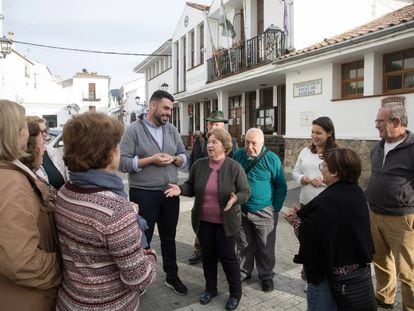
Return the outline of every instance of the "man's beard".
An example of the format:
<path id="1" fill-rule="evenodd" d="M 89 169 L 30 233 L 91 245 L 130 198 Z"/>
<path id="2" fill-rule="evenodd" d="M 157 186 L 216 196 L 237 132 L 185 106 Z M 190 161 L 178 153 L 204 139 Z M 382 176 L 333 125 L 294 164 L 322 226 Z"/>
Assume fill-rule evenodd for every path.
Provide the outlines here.
<path id="1" fill-rule="evenodd" d="M 158 125 L 161 125 L 165 124 L 169 121 L 169 117 L 168 116 L 166 120 L 164 120 L 162 119 L 162 115 L 154 115 L 154 119 L 157 121 Z"/>

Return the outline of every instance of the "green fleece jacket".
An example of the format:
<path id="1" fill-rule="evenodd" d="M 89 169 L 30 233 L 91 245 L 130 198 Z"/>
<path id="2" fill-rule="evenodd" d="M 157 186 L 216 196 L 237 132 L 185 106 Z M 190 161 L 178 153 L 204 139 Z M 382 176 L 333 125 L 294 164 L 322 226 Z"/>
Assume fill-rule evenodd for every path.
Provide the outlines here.
<path id="1" fill-rule="evenodd" d="M 247 203 L 242 204 L 242 210 L 253 212 L 257 211 L 269 206 L 273 206 L 276 211 L 280 211 L 283 205 L 287 191 L 287 186 L 282 165 L 280 160 L 276 154 L 269 150 L 267 154 L 257 162 L 253 168 L 247 173 L 248 182 L 251 189 L 251 195 Z M 234 159 L 240 163 L 245 170 L 254 159 L 247 155 L 245 148 L 239 148 L 234 155 Z M 261 155 L 266 150 L 265 146 L 261 150 Z"/>

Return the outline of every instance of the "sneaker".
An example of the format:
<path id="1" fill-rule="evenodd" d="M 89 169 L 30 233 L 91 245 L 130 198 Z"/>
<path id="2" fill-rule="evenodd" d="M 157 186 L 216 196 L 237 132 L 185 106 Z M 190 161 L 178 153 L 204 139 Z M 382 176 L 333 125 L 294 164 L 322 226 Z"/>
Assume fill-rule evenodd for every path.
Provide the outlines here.
<path id="1" fill-rule="evenodd" d="M 377 298 L 376 297 L 377 306 L 385 309 L 393 309 L 394 307 L 394 303 L 386 303 L 381 301 Z"/>
<path id="2" fill-rule="evenodd" d="M 196 250 L 189 259 L 189 264 L 194 265 L 192 264 L 196 264 L 201 261 L 201 255 L 200 251 L 198 251 Z"/>
<path id="3" fill-rule="evenodd" d="M 177 277 L 170 279 L 167 278 L 165 282 L 165 285 L 170 288 L 173 289 L 174 292 L 179 295 L 186 295 L 187 293 L 187 288 L 181 281 L 177 275 Z"/>

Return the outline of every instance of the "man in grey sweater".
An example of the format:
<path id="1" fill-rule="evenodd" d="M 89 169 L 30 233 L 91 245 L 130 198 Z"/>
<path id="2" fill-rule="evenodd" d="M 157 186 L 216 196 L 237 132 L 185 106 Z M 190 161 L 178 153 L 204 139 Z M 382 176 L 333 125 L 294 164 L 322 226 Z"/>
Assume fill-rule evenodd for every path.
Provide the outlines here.
<path id="1" fill-rule="evenodd" d="M 167 92 L 159 90 L 151 95 L 148 113 L 140 115 L 137 120 L 129 125 L 121 141 L 120 147 L 121 151 L 120 171 L 128 173 L 130 200 L 139 205 L 139 214 L 147 221 L 149 228 L 145 232 L 149 245 L 157 222 L 161 243 L 161 248 L 163 260 L 163 269 L 166 274 L 166 280 L 165 285 L 173 289 L 176 294 L 183 295 L 187 294 L 187 289 L 178 276 L 178 268 L 176 260 L 176 246 L 175 239 L 179 213 L 179 197 L 166 198 L 164 192 L 169 183 L 176 184 L 178 180 L 178 168 L 186 166 L 188 161 L 185 148 L 177 129 L 168 121 L 172 111 L 174 99 L 172 95 Z"/>

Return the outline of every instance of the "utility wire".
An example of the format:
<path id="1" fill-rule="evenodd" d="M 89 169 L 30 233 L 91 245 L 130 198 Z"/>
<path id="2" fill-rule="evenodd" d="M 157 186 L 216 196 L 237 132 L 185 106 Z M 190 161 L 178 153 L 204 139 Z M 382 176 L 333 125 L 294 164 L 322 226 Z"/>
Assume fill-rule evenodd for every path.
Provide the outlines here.
<path id="1" fill-rule="evenodd" d="M 169 54 L 160 54 L 134 53 L 123 52 L 105 51 L 94 50 L 80 49 L 74 48 L 62 47 L 47 45 L 33 43 L 14 40 L 11 41 L 14 43 L 45 48 L 63 50 L 70 51 L 87 53 L 106 54 L 114 55 L 133 56 L 172 56 Z"/>

